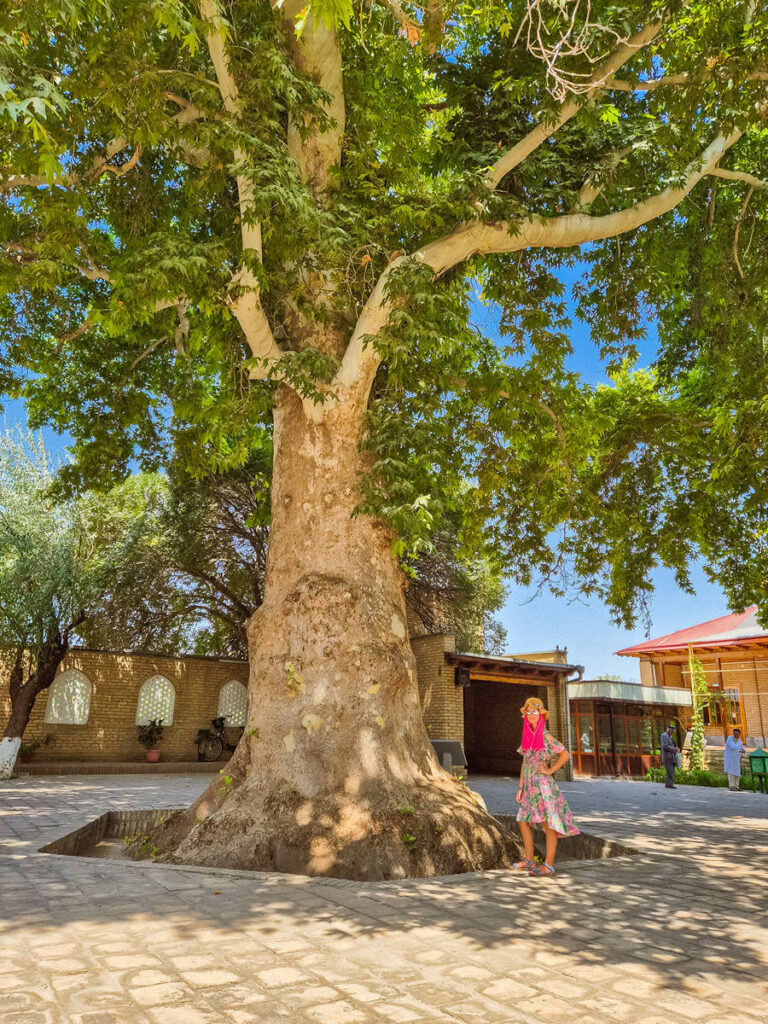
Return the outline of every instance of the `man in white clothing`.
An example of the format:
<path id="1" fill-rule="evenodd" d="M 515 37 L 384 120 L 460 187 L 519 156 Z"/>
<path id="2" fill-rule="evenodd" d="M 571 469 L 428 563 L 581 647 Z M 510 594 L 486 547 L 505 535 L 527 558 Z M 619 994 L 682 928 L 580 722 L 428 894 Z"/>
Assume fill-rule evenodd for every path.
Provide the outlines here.
<path id="1" fill-rule="evenodd" d="M 746 748 L 741 740 L 740 729 L 734 729 L 731 736 L 727 738 L 724 751 L 724 770 L 727 775 L 730 791 L 739 791 L 740 770 L 740 759 L 741 753 L 746 752 Z"/>

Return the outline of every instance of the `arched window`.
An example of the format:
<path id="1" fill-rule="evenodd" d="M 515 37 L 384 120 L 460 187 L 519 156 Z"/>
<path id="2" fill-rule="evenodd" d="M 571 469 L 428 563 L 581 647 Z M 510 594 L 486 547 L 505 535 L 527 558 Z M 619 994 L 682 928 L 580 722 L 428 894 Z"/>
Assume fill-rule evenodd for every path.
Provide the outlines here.
<path id="1" fill-rule="evenodd" d="M 61 724 L 84 725 L 88 720 L 92 688 L 90 680 L 79 670 L 67 670 L 57 676 L 49 689 L 44 722 L 51 724 Z"/>
<path id="2" fill-rule="evenodd" d="M 171 682 L 160 674 L 146 679 L 139 692 L 135 721 L 136 725 L 145 725 L 151 720 L 160 720 L 165 727 L 172 725 L 175 700 L 175 690 Z"/>
<path id="3" fill-rule="evenodd" d="M 219 692 L 218 711 L 218 716 L 224 716 L 226 720 L 225 725 L 230 726 L 245 726 L 246 721 L 248 701 L 247 689 L 240 681 L 232 680 L 222 686 Z"/>

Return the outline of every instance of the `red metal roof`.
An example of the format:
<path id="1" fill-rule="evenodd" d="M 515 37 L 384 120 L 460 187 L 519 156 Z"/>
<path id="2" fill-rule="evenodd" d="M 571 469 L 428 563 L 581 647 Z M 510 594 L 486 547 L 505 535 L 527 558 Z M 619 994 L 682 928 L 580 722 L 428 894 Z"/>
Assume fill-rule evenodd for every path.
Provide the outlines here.
<path id="1" fill-rule="evenodd" d="M 617 651 L 616 654 L 629 656 L 668 650 L 686 649 L 690 646 L 695 647 L 709 646 L 713 647 L 737 645 L 752 640 L 768 640 L 768 631 L 757 623 L 757 604 L 740 613 L 734 613 L 711 620 Z"/>

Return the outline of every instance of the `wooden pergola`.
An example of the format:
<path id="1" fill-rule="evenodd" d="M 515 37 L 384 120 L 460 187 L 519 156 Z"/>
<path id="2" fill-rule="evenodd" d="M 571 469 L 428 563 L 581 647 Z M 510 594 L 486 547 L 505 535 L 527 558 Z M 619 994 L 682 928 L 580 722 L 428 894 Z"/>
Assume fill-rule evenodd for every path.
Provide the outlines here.
<path id="1" fill-rule="evenodd" d="M 562 676 L 578 672 L 580 678 L 584 671 L 583 666 L 559 663 L 538 662 L 515 658 L 493 657 L 474 654 L 445 652 L 445 663 L 456 668 L 456 685 L 465 686 L 474 681 L 502 682 L 512 684 L 555 686 Z"/>

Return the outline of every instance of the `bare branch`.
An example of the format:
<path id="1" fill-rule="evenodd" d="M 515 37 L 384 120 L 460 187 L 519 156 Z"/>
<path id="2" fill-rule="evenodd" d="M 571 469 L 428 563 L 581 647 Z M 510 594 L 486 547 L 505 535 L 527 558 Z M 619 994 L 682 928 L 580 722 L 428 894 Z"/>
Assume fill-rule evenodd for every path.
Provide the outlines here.
<path id="1" fill-rule="evenodd" d="M 13 175 L 0 183 L 0 191 L 8 191 L 15 188 L 26 187 L 38 187 L 55 185 L 65 188 L 71 187 L 83 179 L 90 181 L 94 180 L 104 169 L 117 170 L 108 163 L 115 156 L 127 148 L 128 142 L 122 138 L 115 138 L 108 143 L 103 154 L 94 158 L 90 169 L 84 174 L 73 173 L 56 176 L 51 179 L 43 175 Z"/>
<path id="2" fill-rule="evenodd" d="M 142 154 L 142 146 L 138 144 L 133 154 L 125 164 L 118 166 L 106 163 L 99 169 L 99 173 L 108 172 L 115 174 L 117 176 L 121 176 L 127 173 L 135 167 L 140 159 Z"/>
<path id="3" fill-rule="evenodd" d="M 735 230 L 732 249 L 734 261 L 738 272 L 742 280 L 746 278 L 739 258 L 738 247 L 742 223 L 755 188 L 751 187 L 742 203 Z"/>
<path id="4" fill-rule="evenodd" d="M 74 331 L 59 337 L 55 349 L 55 354 L 59 354 L 66 344 L 78 338 L 92 326 L 93 322 L 91 319 L 87 319 Z"/>
<path id="5" fill-rule="evenodd" d="M 125 374 L 118 385 L 118 390 L 122 389 L 129 379 L 130 375 L 137 365 L 153 352 L 163 343 L 168 340 L 168 336 L 165 335 L 155 340 L 138 355 L 134 358 Z"/>
<path id="6" fill-rule="evenodd" d="M 521 163 L 533 152 L 579 112 L 584 101 L 569 97 L 552 118 L 538 125 L 514 146 L 503 154 L 492 166 L 485 180 L 486 186 L 490 189 L 496 189 L 504 176 Z M 601 89 L 617 70 L 657 37 L 666 24 L 663 20 L 644 28 L 616 49 L 590 76 L 588 95 Z"/>
<path id="7" fill-rule="evenodd" d="M 184 354 L 184 344 L 189 337 L 190 324 L 186 304 L 182 302 L 177 305 L 177 322 L 174 331 L 174 343 L 176 352 L 179 356 Z"/>
<path id="8" fill-rule="evenodd" d="M 422 30 L 422 24 L 405 11 L 396 0 L 383 0 L 384 5 L 393 13 L 408 36 L 409 40 L 416 40 L 421 36 Z"/>
<path id="9" fill-rule="evenodd" d="M 128 147 L 128 141 L 123 138 L 114 138 L 108 143 L 103 154 L 94 157 L 91 166 L 87 171 L 80 173 L 73 172 L 59 175 L 49 178 L 43 175 L 12 175 L 4 180 L 0 180 L 0 192 L 27 187 L 35 188 L 57 186 L 63 188 L 70 188 L 81 182 L 94 182 L 102 173 L 109 172 L 119 176 L 125 175 L 137 165 L 142 155 L 142 145 L 137 145 L 136 149 L 127 162 L 121 165 L 114 165 L 109 162 Z M 205 117 L 205 113 L 183 98 L 173 93 L 167 92 L 163 95 L 183 108 L 172 118 L 178 125 L 184 125 Z M 202 166 L 211 160 L 210 153 L 202 147 L 191 147 L 181 143 L 182 150 L 194 166 Z"/>
<path id="10" fill-rule="evenodd" d="M 98 267 L 91 263 L 88 267 L 86 267 L 75 265 L 75 269 L 86 278 L 93 281 L 98 280 L 102 280 L 111 283 L 111 278 L 108 272 L 102 268 Z"/>
<path id="11" fill-rule="evenodd" d="M 612 37 L 615 43 L 626 43 L 627 39 L 611 28 L 594 20 L 592 13 L 592 0 L 527 0 L 526 13 L 515 38 L 516 44 L 525 30 L 526 48 L 545 65 L 547 76 L 552 82 L 549 92 L 562 101 L 569 94 L 590 92 L 589 74 L 564 68 L 561 63 L 566 58 L 584 58 L 592 65 L 604 57 L 594 57 L 591 51 L 595 34 L 599 32 Z"/>
<path id="12" fill-rule="evenodd" d="M 576 204 L 571 212 L 577 212 L 590 206 L 602 192 L 602 187 L 597 184 L 602 174 L 615 170 L 623 159 L 632 152 L 635 147 L 632 145 L 610 154 L 604 161 L 601 167 L 597 168 L 586 180 L 579 193 Z"/>
<path id="13" fill-rule="evenodd" d="M 170 102 L 177 104 L 182 109 L 174 118 L 178 124 L 186 124 L 191 123 L 197 120 L 206 119 L 208 116 L 205 112 L 184 97 L 172 92 L 164 91 L 163 96 Z"/>

